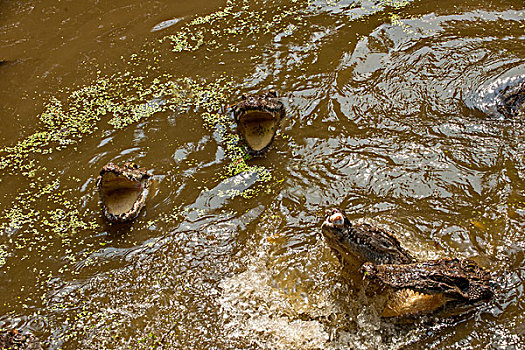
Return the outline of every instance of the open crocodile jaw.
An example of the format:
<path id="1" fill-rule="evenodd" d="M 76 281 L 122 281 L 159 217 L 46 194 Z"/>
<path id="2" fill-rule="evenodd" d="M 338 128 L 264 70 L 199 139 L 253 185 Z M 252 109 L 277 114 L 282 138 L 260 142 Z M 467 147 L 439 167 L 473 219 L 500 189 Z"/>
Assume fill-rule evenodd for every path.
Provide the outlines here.
<path id="1" fill-rule="evenodd" d="M 270 146 L 279 128 L 281 121 L 285 114 L 285 110 L 283 104 L 277 99 L 277 95 L 273 90 L 263 95 L 244 95 L 241 101 L 233 106 L 232 110 L 237 124 L 238 132 L 248 149 L 248 153 L 255 156 L 263 154 Z"/>
<path id="2" fill-rule="evenodd" d="M 244 113 L 239 117 L 238 126 L 239 132 L 242 136 L 251 154 L 256 154 L 264 152 L 269 146 L 273 140 L 279 125 L 279 121 L 274 114 L 255 111 L 251 111 Z"/>
<path id="3" fill-rule="evenodd" d="M 367 279 L 377 279 L 383 284 L 395 289 L 400 289 L 409 288 L 420 293 L 435 294 L 442 293 L 446 295 L 451 299 L 472 303 L 483 300 L 487 300 L 493 297 L 494 291 L 490 283 L 490 275 L 470 259 L 443 258 L 416 263 L 406 264 L 389 264 L 379 265 L 371 263 L 364 263 L 361 269 Z"/>
<path id="4" fill-rule="evenodd" d="M 345 213 L 340 209 L 334 208 L 326 211 L 325 220 L 322 225 L 322 232 L 331 248 L 338 252 L 345 259 L 351 259 L 347 263 L 355 264 L 355 260 L 362 262 L 366 261 L 381 264 L 392 263 L 396 263 L 400 264 L 414 261 L 410 254 L 402 248 L 398 240 L 391 234 L 383 230 L 367 224 L 360 224 L 352 225 L 346 217 Z"/>
<path id="5" fill-rule="evenodd" d="M 137 217 L 144 206 L 151 181 L 151 177 L 146 171 L 131 163 L 127 163 L 122 167 L 109 163 L 103 167 L 97 180 L 97 185 L 99 192 L 102 210 L 105 218 L 112 223 L 121 223 L 130 221 Z"/>
<path id="6" fill-rule="evenodd" d="M 406 287 L 405 289 L 391 290 L 387 297 L 387 301 L 381 316 L 387 318 L 398 318 L 410 316 L 418 316 L 432 313 L 444 307 L 449 300 L 443 293 L 435 294 L 428 294 L 420 293 Z"/>
<path id="7" fill-rule="evenodd" d="M 376 281 L 383 285 L 393 289 L 392 295 L 383 312 L 383 317 L 395 317 L 419 314 L 432 312 L 444 306 L 449 302 L 459 303 L 465 305 L 473 305 L 491 299 L 494 293 L 489 274 L 480 267 L 474 261 L 467 259 L 457 259 L 443 258 L 440 259 L 408 264 L 392 264 L 378 265 L 371 263 L 364 263 L 360 270 L 367 279 Z"/>
<path id="8" fill-rule="evenodd" d="M 369 225 L 352 225 L 341 209 L 331 209 L 326 211 L 325 220 L 322 225 L 322 231 L 331 248 L 335 250 L 341 258 L 346 259 L 352 265 L 356 265 L 356 259 L 360 263 L 365 262 L 360 269 L 367 279 L 379 281 L 381 285 L 389 287 L 391 292 L 383 312 L 383 317 L 399 317 L 410 316 L 433 312 L 442 307 L 451 300 L 468 305 L 492 298 L 494 292 L 490 284 L 490 275 L 470 260 L 448 259 L 441 259 L 417 263 L 401 246 L 399 242 L 392 234 Z"/>

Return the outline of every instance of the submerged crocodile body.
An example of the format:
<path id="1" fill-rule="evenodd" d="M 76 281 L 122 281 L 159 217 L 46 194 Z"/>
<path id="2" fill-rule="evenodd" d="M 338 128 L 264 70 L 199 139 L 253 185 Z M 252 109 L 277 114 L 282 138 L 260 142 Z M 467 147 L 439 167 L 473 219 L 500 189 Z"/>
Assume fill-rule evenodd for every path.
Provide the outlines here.
<path id="1" fill-rule="evenodd" d="M 98 178 L 97 183 L 103 215 L 111 223 L 121 223 L 128 222 L 136 218 L 145 205 L 152 179 L 152 176 L 144 169 L 139 167 L 133 163 L 126 163 L 121 167 L 109 162 L 101 170 Z"/>
<path id="2" fill-rule="evenodd" d="M 330 247 L 335 250 L 343 262 L 363 264 L 360 269 L 366 279 L 379 282 L 380 285 L 388 287 L 391 294 L 382 314 L 383 317 L 397 317 L 432 312 L 444 306 L 448 303 L 473 304 L 489 299 L 494 295 L 489 274 L 480 267 L 474 261 L 467 259 L 440 259 L 422 262 L 418 262 L 406 251 L 392 234 L 367 224 L 352 224 L 346 217 L 343 211 L 339 209 L 331 209 L 326 211 L 326 216 L 322 226 L 322 231 Z"/>
<path id="3" fill-rule="evenodd" d="M 7 331 L 0 331 L 0 349 L 23 350 L 42 350 L 39 340 L 32 334 L 26 334 L 21 332 L 16 329 L 14 329 Z"/>
<path id="4" fill-rule="evenodd" d="M 471 96 L 467 98 L 466 103 L 469 107 L 478 109 L 486 114 L 494 117 L 507 118 L 521 117 L 525 116 L 525 75 L 514 75 L 516 76 L 499 77 L 495 80 L 489 81 L 476 90 L 472 92 Z"/>
<path id="5" fill-rule="evenodd" d="M 521 116 L 525 115 L 525 77 L 520 78 L 522 79 L 518 79 L 515 85 L 508 86 L 504 87 L 500 93 L 496 104 L 498 112 L 508 118 Z"/>
<path id="6" fill-rule="evenodd" d="M 239 134 L 246 146 L 249 154 L 253 156 L 261 155 L 268 150 L 280 126 L 281 121 L 285 115 L 285 109 L 283 103 L 277 99 L 277 93 L 272 90 L 265 94 L 259 95 L 242 95 L 242 100 L 236 104 L 232 106 L 232 110 Z"/>

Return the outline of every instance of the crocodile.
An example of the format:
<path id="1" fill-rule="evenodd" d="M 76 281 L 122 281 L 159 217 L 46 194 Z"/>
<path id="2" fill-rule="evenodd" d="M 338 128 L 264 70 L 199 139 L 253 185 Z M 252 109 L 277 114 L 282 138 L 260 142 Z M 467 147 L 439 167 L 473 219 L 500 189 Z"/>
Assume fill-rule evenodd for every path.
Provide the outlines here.
<path id="1" fill-rule="evenodd" d="M 466 100 L 466 104 L 471 108 L 475 108 L 490 116 L 497 117 L 504 119 L 521 118 L 525 116 L 525 75 L 519 75 L 503 76 L 489 81 L 470 93 Z"/>
<path id="2" fill-rule="evenodd" d="M 16 329 L 12 329 L 10 330 L 6 330 L 0 331 L 0 349 L 25 350 L 42 350 L 39 340 L 33 335 L 29 333 L 23 333 Z"/>
<path id="3" fill-rule="evenodd" d="M 270 147 L 280 126 L 281 121 L 285 115 L 285 109 L 283 103 L 277 98 L 277 94 L 273 89 L 266 93 L 258 95 L 251 95 L 243 94 L 240 102 L 232 106 L 231 110 L 237 125 L 237 131 L 246 146 L 248 153 L 253 156 L 259 156 L 265 153 Z"/>
<path id="4" fill-rule="evenodd" d="M 497 109 L 502 115 L 508 118 L 521 116 L 525 116 L 525 77 L 521 77 L 523 78 L 517 80 L 516 84 L 507 86 L 502 89 L 499 95 L 496 103 Z"/>
<path id="5" fill-rule="evenodd" d="M 152 176 L 145 169 L 140 167 L 134 163 L 128 162 L 121 167 L 111 163 L 106 164 L 101 170 L 97 179 L 97 187 L 99 192 L 101 208 L 105 219 L 111 223 L 121 223 L 128 222 L 136 218 L 145 205 L 146 200 L 152 180 Z"/>
<path id="6" fill-rule="evenodd" d="M 389 296 L 382 312 L 382 317 L 400 317 L 431 313 L 443 308 L 447 305 L 473 305 L 483 301 L 490 300 L 494 294 L 490 274 L 469 259 L 458 259 L 444 258 L 419 262 L 404 248 L 393 234 L 384 230 L 368 224 L 354 224 L 349 221 L 343 210 L 334 208 L 326 211 L 325 218 L 321 230 L 329 245 L 343 263 L 356 264 L 362 265 L 359 270 L 367 281 L 377 282 L 382 287 L 387 287 Z"/>

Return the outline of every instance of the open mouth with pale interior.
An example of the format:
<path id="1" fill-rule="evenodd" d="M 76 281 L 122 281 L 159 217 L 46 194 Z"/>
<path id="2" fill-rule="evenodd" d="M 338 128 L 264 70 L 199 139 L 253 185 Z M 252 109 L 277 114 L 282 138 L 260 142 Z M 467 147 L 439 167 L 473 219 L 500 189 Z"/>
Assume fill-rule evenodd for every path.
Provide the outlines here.
<path id="1" fill-rule="evenodd" d="M 276 133 L 279 126 L 279 119 L 272 113 L 260 111 L 249 111 L 242 114 L 238 119 L 238 126 L 240 134 L 244 139 L 248 147 L 255 152 L 260 152 L 270 145 Z"/>
<path id="2" fill-rule="evenodd" d="M 446 296 L 442 293 L 434 294 L 426 294 L 417 292 L 407 288 L 395 291 L 390 295 L 389 299 L 382 312 L 382 317 L 399 317 L 431 313 L 442 307 L 446 304 L 447 300 Z"/>
<path id="3" fill-rule="evenodd" d="M 116 174 L 111 172 L 108 172 L 102 175 L 101 192 L 101 197 L 102 201 L 105 206 L 108 213 L 115 216 L 119 216 L 123 214 L 132 212 L 132 211 L 141 208 L 136 208 L 135 204 L 139 199 L 143 191 L 145 191 L 146 179 L 139 181 L 130 179 L 125 176 Z"/>

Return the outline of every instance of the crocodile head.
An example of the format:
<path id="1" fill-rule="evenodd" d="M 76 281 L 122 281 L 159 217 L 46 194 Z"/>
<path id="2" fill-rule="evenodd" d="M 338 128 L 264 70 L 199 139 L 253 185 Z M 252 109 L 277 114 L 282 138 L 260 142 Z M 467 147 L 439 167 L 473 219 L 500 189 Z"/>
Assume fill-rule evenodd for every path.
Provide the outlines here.
<path id="1" fill-rule="evenodd" d="M 109 163 L 101 169 L 97 182 L 101 205 L 104 216 L 110 223 L 120 223 L 130 221 L 137 217 L 144 206 L 151 180 L 151 175 L 149 175 L 145 169 L 139 167 L 133 163 L 126 163 L 121 168 L 113 163 Z"/>
<path id="2" fill-rule="evenodd" d="M 325 220 L 322 225 L 322 232 L 329 245 L 343 261 L 355 265 L 356 260 L 360 264 L 364 263 L 360 269 L 366 279 L 376 281 L 382 286 L 386 286 L 390 294 L 383 310 L 382 317 L 397 317 L 429 313 L 441 308 L 450 302 L 460 303 L 464 305 L 474 304 L 480 301 L 490 299 L 494 293 L 490 284 L 489 274 L 482 269 L 471 260 L 443 259 L 421 262 L 416 262 L 414 258 L 402 248 L 398 240 L 390 233 L 366 224 L 352 224 L 346 217 L 344 212 L 339 209 L 328 209 L 326 213 Z"/>
<path id="3" fill-rule="evenodd" d="M 396 238 L 390 233 L 383 230 L 367 224 L 352 224 L 347 218 L 343 210 L 335 208 L 326 210 L 325 219 L 322 225 L 322 232 L 330 247 L 337 252 L 340 257 L 348 263 L 354 266 L 356 259 L 359 263 L 366 262 L 372 262 L 378 264 L 401 264 L 413 262 L 414 260 L 408 252 L 404 249 Z"/>
<path id="4" fill-rule="evenodd" d="M 39 340 L 33 335 L 29 333 L 20 332 L 19 330 L 15 329 L 5 330 L 0 331 L 0 349 L 26 350 L 42 350 Z"/>
<path id="5" fill-rule="evenodd" d="M 497 97 L 496 102 L 496 107 L 499 113 L 508 118 L 520 116 L 525 114 L 525 78 L 517 79 L 515 84 L 506 86 L 502 89 Z"/>
<path id="6" fill-rule="evenodd" d="M 248 149 L 248 153 L 255 156 L 263 154 L 270 146 L 285 114 L 285 109 L 283 103 L 277 99 L 277 93 L 272 90 L 265 94 L 259 95 L 243 95 L 242 100 L 232 107 L 233 114 L 237 125 L 238 132 Z"/>
<path id="7" fill-rule="evenodd" d="M 361 271 L 367 279 L 376 281 L 394 290 L 393 296 L 383 311 L 383 316 L 388 317 L 431 312 L 443 306 L 449 302 L 457 304 L 470 305 L 493 298 L 494 292 L 489 273 L 484 270 L 473 261 L 469 259 L 442 258 L 440 259 L 408 264 L 393 264 L 379 265 L 367 262 L 361 266 Z"/>
<path id="8" fill-rule="evenodd" d="M 469 107 L 477 109 L 491 116 L 503 119 L 520 118 L 525 117 L 525 75 L 521 75 L 501 76 L 494 79 L 490 79 L 477 89 L 470 92 L 467 96 L 466 102 Z"/>

